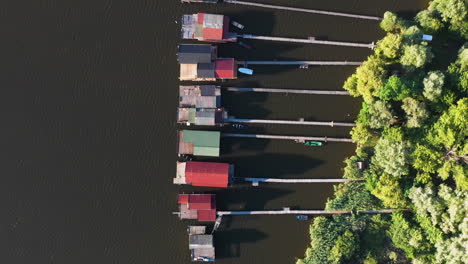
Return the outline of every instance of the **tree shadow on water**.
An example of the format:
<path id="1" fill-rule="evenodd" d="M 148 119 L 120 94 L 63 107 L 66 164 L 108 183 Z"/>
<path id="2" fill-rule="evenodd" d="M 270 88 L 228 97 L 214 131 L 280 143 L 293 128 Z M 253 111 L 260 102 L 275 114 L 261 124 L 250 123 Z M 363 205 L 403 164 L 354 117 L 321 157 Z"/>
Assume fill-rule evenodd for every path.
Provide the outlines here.
<path id="1" fill-rule="evenodd" d="M 234 257 L 240 257 L 240 245 L 243 243 L 254 243 L 261 240 L 265 239 L 269 236 L 265 233 L 261 232 L 254 229 L 233 229 L 235 230 L 224 231 L 220 231 L 215 233 L 215 237 L 216 257 L 219 259 Z"/>

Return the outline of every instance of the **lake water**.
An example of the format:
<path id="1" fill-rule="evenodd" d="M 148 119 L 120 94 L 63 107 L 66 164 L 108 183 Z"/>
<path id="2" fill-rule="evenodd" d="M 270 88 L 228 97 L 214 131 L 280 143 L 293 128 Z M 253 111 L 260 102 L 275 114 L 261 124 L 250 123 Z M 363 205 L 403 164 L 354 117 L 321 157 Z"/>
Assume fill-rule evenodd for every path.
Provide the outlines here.
<path id="1" fill-rule="evenodd" d="M 190 262 L 186 229 L 189 222 L 182 222 L 170 212 L 177 210 L 176 197 L 178 192 L 210 191 L 205 188 L 172 186 L 176 156 L 176 125 L 174 119 L 177 105 L 178 69 L 176 50 L 179 42 L 180 16 L 185 13 L 205 12 L 226 14 L 245 26 L 244 33 L 305 38 L 311 36 L 343 41 L 372 42 L 383 36 L 377 22 L 229 5 L 183 4 L 176 0 L 151 1 L 73 0 L 16 1 L 3 1 L 0 16 L 1 47 L 0 52 L 1 112 L 0 144 L 1 148 L 0 221 L 0 259 L 7 264 L 41 263 L 96 263 L 181 264 Z M 341 178 L 344 157 L 352 155 L 355 145 L 347 143 L 330 143 L 318 149 L 287 141 L 270 141 L 231 138 L 222 140 L 222 157 L 217 160 L 235 163 L 237 176 L 297 178 Z M 308 221 L 297 221 L 294 216 L 239 216 L 225 219 L 216 239 L 218 264 L 291 263 L 303 255 L 309 240 Z M 222 100 L 232 115 L 242 118 L 296 119 L 353 122 L 360 106 L 359 99 L 343 96 L 331 96 L 225 93 Z M 266 184 L 256 188 L 243 185 L 224 190 L 213 190 L 218 196 L 218 208 L 222 210 L 299 208 L 304 209 L 321 209 L 334 192 L 331 184 L 288 185 Z M 254 67 L 257 75 L 223 83 L 231 86 L 339 90 L 347 76 L 354 72 L 354 67 L 311 67 L 306 70 L 295 67 L 267 67 Z M 220 46 L 220 55 L 240 59 L 277 60 L 364 60 L 372 51 L 368 49 L 247 41 L 255 49 L 247 50 L 235 44 Z M 425 7 L 427 1 L 390 0 L 386 1 L 360 0 L 297 1 L 277 0 L 256 1 L 370 15 L 382 15 L 386 9 L 409 15 Z M 295 135 L 348 136 L 349 128 L 271 126 L 251 126 L 249 132 Z"/>

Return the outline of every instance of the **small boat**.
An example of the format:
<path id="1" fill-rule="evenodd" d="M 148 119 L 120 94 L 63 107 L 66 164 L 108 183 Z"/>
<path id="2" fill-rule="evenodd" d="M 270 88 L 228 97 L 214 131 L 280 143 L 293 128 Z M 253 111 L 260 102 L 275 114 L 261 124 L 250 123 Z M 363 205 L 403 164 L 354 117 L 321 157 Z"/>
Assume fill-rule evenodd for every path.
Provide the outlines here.
<path id="1" fill-rule="evenodd" d="M 308 140 L 303 143 L 307 146 L 323 146 L 323 142 L 319 141 L 314 141 Z"/>
<path id="2" fill-rule="evenodd" d="M 200 261 L 207 262 L 211 262 L 215 261 L 215 259 L 206 257 L 198 257 L 193 260 L 195 261 Z"/>
<path id="3" fill-rule="evenodd" d="M 233 128 L 240 129 L 245 129 L 246 127 L 247 126 L 237 123 L 235 123 L 231 125 Z"/>
<path id="4" fill-rule="evenodd" d="M 236 27 L 242 30 L 243 28 L 244 30 L 244 25 L 241 24 L 235 21 L 232 21 L 231 24 Z"/>
<path id="5" fill-rule="evenodd" d="M 249 45 L 248 45 L 245 43 L 241 41 L 236 42 L 241 46 L 248 49 L 254 49 Z"/>
<path id="6" fill-rule="evenodd" d="M 295 217 L 299 220 L 303 221 L 308 220 L 308 216 L 306 215 L 298 215 Z"/>
<path id="7" fill-rule="evenodd" d="M 253 75 L 253 70 L 248 68 L 244 68 L 240 67 L 242 68 L 238 68 L 238 71 L 245 74 L 249 75 Z"/>

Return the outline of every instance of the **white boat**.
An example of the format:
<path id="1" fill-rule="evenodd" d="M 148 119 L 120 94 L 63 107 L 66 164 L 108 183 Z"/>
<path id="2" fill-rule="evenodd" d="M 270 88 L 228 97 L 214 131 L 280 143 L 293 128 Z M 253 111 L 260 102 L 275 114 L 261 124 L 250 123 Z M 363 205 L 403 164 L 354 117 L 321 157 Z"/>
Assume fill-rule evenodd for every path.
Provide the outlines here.
<path id="1" fill-rule="evenodd" d="M 234 26 L 235 26 L 240 29 L 243 29 L 245 27 L 243 25 L 235 21 L 233 21 L 230 23 Z"/>

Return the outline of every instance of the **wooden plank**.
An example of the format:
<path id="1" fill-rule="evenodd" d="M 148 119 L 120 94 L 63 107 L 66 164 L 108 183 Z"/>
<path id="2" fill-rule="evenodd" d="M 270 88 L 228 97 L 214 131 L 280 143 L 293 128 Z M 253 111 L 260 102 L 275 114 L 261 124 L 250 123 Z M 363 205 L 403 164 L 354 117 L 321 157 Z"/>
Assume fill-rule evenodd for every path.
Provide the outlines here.
<path id="1" fill-rule="evenodd" d="M 222 136 L 225 137 L 235 137 L 250 138 L 271 139 L 293 140 L 298 142 L 302 142 L 308 140 L 319 141 L 323 141 L 328 142 L 326 141 L 335 142 L 352 142 L 352 140 L 347 138 L 340 138 L 322 137 L 300 136 L 291 136 L 273 135 L 269 135 L 249 134 L 245 134 L 227 133 L 223 133 Z"/>
<path id="2" fill-rule="evenodd" d="M 335 91 L 321 90 L 293 89 L 287 89 L 265 88 L 248 88 L 228 87 L 221 87 L 223 88 L 233 92 L 257 92 L 278 93 L 284 93 L 301 94 L 322 95 L 350 95 L 348 91 Z"/>
<path id="3" fill-rule="evenodd" d="M 323 15 L 338 16 L 354 18 L 361 19 L 374 20 L 378 21 L 382 20 L 382 18 L 374 16 L 360 15 L 347 13 L 327 11 L 317 10 L 312 9 L 298 8 L 283 6 L 263 4 L 243 1 L 231 0 L 224 0 L 224 3 L 236 4 L 243 5 L 259 7 L 265 8 L 276 9 L 291 11 L 310 13 L 320 14 Z"/>

